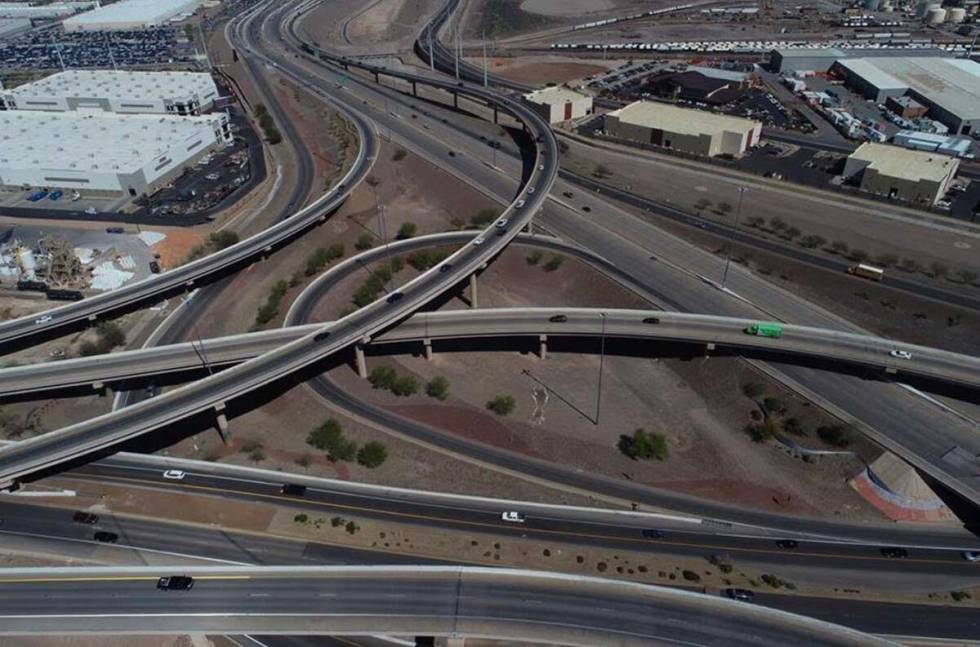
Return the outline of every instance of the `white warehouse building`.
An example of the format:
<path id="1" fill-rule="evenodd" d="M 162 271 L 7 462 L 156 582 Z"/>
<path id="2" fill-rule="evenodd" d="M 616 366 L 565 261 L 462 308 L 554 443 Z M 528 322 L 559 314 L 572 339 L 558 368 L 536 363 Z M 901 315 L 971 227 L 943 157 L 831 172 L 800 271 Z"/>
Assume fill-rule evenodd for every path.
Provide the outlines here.
<path id="1" fill-rule="evenodd" d="M 202 4 L 203 0 L 119 0 L 121 1 L 63 20 L 63 26 L 66 32 L 85 31 L 133 30 L 159 26 L 173 18 L 192 14 Z"/>
<path id="2" fill-rule="evenodd" d="M 96 0 L 90 1 L 58 2 L 37 5 L 24 2 L 0 2 L 0 18 L 14 18 L 34 20 L 54 19 L 73 15 L 100 5 Z"/>
<path id="3" fill-rule="evenodd" d="M 591 96 L 583 94 L 558 86 L 545 88 L 523 95 L 524 102 L 542 117 L 553 123 L 561 122 L 591 114 L 593 107 L 593 100 Z"/>
<path id="4" fill-rule="evenodd" d="M 37 187 L 81 190 L 135 196 L 151 194 L 181 174 L 182 170 L 210 152 L 233 141 L 228 118 L 224 113 L 201 116 L 179 117 L 163 115 L 117 115 L 92 111 L 71 112 L 3 111 L 0 115 L 0 186 L 7 188 Z"/>
<path id="5" fill-rule="evenodd" d="M 7 90 L 0 90 L 0 110 L 26 110 L 69 111 L 83 109 L 92 109 L 118 113 L 140 113 L 186 115 L 198 115 L 211 109 L 218 96 L 218 90 L 210 74 L 176 71 L 155 72 L 100 70 L 68 70 Z"/>

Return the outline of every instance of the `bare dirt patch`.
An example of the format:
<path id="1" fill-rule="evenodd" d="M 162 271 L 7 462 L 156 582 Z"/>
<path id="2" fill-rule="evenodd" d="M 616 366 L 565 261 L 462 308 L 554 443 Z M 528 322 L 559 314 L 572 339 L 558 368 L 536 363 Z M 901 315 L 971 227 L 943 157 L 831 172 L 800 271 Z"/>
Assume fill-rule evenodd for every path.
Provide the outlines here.
<path id="1" fill-rule="evenodd" d="M 599 73 L 611 69 L 612 65 L 576 62 L 564 60 L 542 60 L 528 61 L 525 57 L 519 58 L 495 58 L 488 61 L 492 73 L 503 77 L 515 82 L 537 85 L 543 85 L 547 83 L 565 83 Z M 482 59 L 471 58 L 469 62 L 482 68 Z"/>

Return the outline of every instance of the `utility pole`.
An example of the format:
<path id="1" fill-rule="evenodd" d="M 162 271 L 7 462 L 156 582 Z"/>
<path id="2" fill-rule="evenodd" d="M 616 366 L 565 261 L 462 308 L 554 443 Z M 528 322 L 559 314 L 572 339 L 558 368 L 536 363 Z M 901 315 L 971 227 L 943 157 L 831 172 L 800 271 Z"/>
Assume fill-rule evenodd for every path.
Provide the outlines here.
<path id="1" fill-rule="evenodd" d="M 605 336 L 606 326 L 606 314 L 600 311 L 601 323 L 600 352 L 600 362 L 599 366 L 597 390 L 596 401 L 596 412 L 594 424 L 598 425 L 599 423 L 601 400 L 604 357 Z"/>
<path id="2" fill-rule="evenodd" d="M 105 42 L 107 51 L 109 55 L 113 70 L 118 70 L 117 65 L 113 53 L 110 40 L 109 41 L 108 32 L 102 32 L 104 37 Z"/>
<path id="3" fill-rule="evenodd" d="M 732 250 L 734 243 L 734 235 L 737 230 L 742 202 L 744 193 L 748 190 L 747 187 L 740 186 L 737 188 L 738 192 L 738 198 L 734 223 L 732 232 L 730 236 L 726 258 L 726 262 L 722 280 L 722 287 L 725 287 L 729 270 L 732 254 Z"/>
<path id="4" fill-rule="evenodd" d="M 428 29 L 428 42 L 429 50 L 430 68 L 430 72 L 434 72 L 433 42 L 432 28 Z"/>
<path id="5" fill-rule="evenodd" d="M 458 25 L 455 34 L 454 54 L 455 66 L 455 76 L 458 82 L 460 78 L 459 73 L 459 59 L 461 51 L 460 42 L 460 37 L 458 29 Z"/>
<path id="6" fill-rule="evenodd" d="M 486 89 L 488 86 L 488 80 L 487 57 L 487 48 L 485 30 L 483 36 L 483 68 L 484 66 L 483 84 Z"/>

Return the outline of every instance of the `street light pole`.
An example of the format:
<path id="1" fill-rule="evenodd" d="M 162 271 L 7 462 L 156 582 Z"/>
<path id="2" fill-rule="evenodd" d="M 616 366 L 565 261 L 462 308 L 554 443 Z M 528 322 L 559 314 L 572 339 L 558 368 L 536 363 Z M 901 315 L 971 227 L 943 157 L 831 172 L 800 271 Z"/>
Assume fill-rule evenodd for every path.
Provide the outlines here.
<path id="1" fill-rule="evenodd" d="M 605 335 L 606 325 L 606 314 L 600 311 L 601 323 L 600 352 L 600 360 L 598 378 L 596 402 L 596 412 L 594 424 L 598 426 L 600 414 L 604 358 Z"/>
<path id="2" fill-rule="evenodd" d="M 738 188 L 738 198 L 734 223 L 732 233 L 730 236 L 726 258 L 725 266 L 722 281 L 722 287 L 725 287 L 730 266 L 732 254 L 732 250 L 734 243 L 734 234 L 737 230 L 742 202 L 743 196 L 748 187 L 740 186 Z"/>

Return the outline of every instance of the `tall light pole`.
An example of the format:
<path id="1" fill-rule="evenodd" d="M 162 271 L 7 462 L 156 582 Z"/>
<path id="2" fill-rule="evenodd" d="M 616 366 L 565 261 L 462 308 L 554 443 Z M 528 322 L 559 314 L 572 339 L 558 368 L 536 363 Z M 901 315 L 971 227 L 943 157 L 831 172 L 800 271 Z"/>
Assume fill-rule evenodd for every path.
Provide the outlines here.
<path id="1" fill-rule="evenodd" d="M 732 254 L 732 250 L 734 243 L 734 234 L 737 230 L 742 202 L 744 193 L 748 190 L 747 187 L 740 186 L 737 188 L 738 192 L 738 197 L 734 223 L 732 233 L 730 236 L 726 258 L 726 262 L 722 279 L 722 287 L 725 287 L 730 266 Z"/>
<path id="2" fill-rule="evenodd" d="M 488 84 L 487 53 L 486 36 L 484 30 L 483 37 L 483 65 L 484 69 L 483 80 L 484 87 L 487 88 Z"/>
<path id="3" fill-rule="evenodd" d="M 605 336 L 606 324 L 606 314 L 600 311 L 601 323 L 600 350 L 600 360 L 598 376 L 596 403 L 596 412 L 594 424 L 598 426 L 600 414 L 604 357 Z"/>

